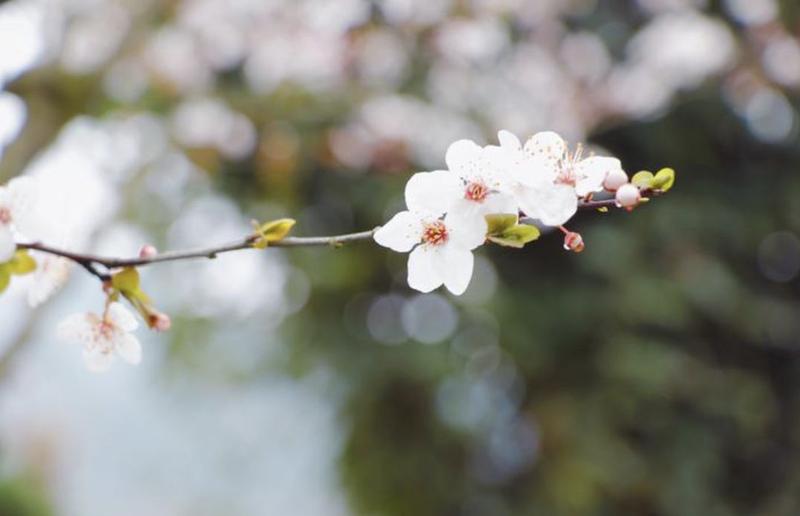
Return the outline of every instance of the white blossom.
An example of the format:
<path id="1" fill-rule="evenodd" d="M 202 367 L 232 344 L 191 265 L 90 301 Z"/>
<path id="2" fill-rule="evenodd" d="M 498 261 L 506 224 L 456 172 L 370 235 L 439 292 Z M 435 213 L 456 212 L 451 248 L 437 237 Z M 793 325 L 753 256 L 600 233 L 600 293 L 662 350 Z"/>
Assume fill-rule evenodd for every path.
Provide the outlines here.
<path id="1" fill-rule="evenodd" d="M 6 186 L 0 186 L 0 262 L 5 262 L 12 258 L 16 250 L 15 235 L 20 232 L 25 233 L 30 232 L 35 224 L 34 215 L 36 188 L 35 181 L 28 177 L 19 177 L 11 180 Z"/>
<path id="2" fill-rule="evenodd" d="M 408 282 L 410 287 L 423 292 L 429 292 L 443 285 L 453 294 L 460 295 L 465 291 L 471 279 L 474 262 L 472 251 L 485 241 L 487 225 L 483 216 L 452 212 L 445 214 L 448 201 L 463 188 L 450 171 L 435 171 L 418 173 L 412 176 L 406 186 L 405 197 L 408 210 L 397 214 L 375 233 L 374 239 L 380 245 L 399 252 L 410 252 L 408 263 Z"/>
<path id="3" fill-rule="evenodd" d="M 31 307 L 36 307 L 42 304 L 55 294 L 66 283 L 73 268 L 74 263 L 67 259 L 52 255 L 40 253 L 36 253 L 36 257 L 37 267 L 28 291 L 28 302 Z"/>
<path id="4" fill-rule="evenodd" d="M 524 149 L 517 137 L 508 131 L 500 131 L 498 135 L 500 146 L 490 148 L 493 158 L 506 173 L 508 177 L 507 190 L 516 200 L 520 209 L 528 216 L 537 219 L 547 226 L 560 226 L 567 222 L 577 211 L 577 197 L 573 188 L 568 185 L 557 182 L 556 164 L 547 160 L 548 154 L 530 152 L 532 148 L 527 144 Z"/>
<path id="5" fill-rule="evenodd" d="M 119 303 L 111 303 L 102 317 L 93 313 L 81 313 L 70 316 L 59 324 L 58 330 L 59 336 L 63 339 L 78 343 L 83 345 L 83 357 L 89 371 L 100 372 L 108 370 L 116 354 L 129 363 L 135 365 L 141 363 L 141 346 L 138 340 L 132 333 L 138 326 L 135 316 Z"/>
<path id="6" fill-rule="evenodd" d="M 449 207 L 448 211 L 460 213 L 466 217 L 483 216 L 491 214 L 509 213 L 515 214 L 519 211 L 516 202 L 512 196 L 506 193 L 507 175 L 502 168 L 501 164 L 491 159 L 491 153 L 470 140 L 459 140 L 450 145 L 447 151 L 445 159 L 449 170 L 457 177 L 459 187 L 456 195 Z"/>
<path id="7" fill-rule="evenodd" d="M 537 133 L 528 140 L 523 147 L 518 138 L 508 131 L 501 131 L 498 135 L 501 146 L 494 151 L 497 160 L 504 161 L 512 181 L 510 189 L 523 212 L 549 226 L 561 226 L 577 212 L 578 199 L 602 190 L 605 179 L 611 173 L 622 172 L 621 162 L 616 158 L 595 156 L 583 157 L 582 147 L 578 146 L 574 153 L 570 153 L 567 144 L 558 134 L 549 131 Z"/>

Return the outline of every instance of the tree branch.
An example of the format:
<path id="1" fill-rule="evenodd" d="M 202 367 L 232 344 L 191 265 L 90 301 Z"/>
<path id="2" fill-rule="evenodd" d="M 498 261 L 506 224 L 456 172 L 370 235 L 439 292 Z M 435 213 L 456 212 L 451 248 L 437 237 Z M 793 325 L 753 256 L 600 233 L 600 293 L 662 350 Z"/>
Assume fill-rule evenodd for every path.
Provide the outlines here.
<path id="1" fill-rule="evenodd" d="M 148 258 L 119 258 L 74 252 L 49 246 L 40 242 L 17 244 L 18 249 L 32 250 L 57 256 L 70 260 L 77 264 L 102 281 L 108 281 L 111 277 L 110 270 L 127 267 L 139 267 L 158 263 L 196 259 L 214 259 L 219 255 L 254 248 L 254 244 L 259 240 L 260 235 L 250 235 L 244 239 L 219 246 L 192 250 L 164 252 Z M 338 247 L 347 243 L 371 239 L 379 227 L 371 230 L 341 235 L 314 237 L 286 237 L 281 240 L 269 243 L 269 247 L 290 247 L 323 246 Z M 617 206 L 614 198 L 599 200 L 580 200 L 578 207 L 584 210 L 605 208 Z M 642 188 L 642 196 L 657 196 L 660 192 Z M 98 270 L 98 266 L 104 268 L 105 271 Z"/>
<path id="2" fill-rule="evenodd" d="M 79 253 L 52 247 L 40 242 L 17 244 L 18 249 L 33 250 L 61 257 L 72 261 L 85 268 L 88 272 L 97 277 L 102 281 L 108 280 L 111 275 L 97 270 L 98 265 L 108 270 L 126 267 L 139 267 L 158 263 L 202 258 L 213 259 L 222 254 L 248 249 L 253 249 L 253 245 L 260 237 L 256 235 L 252 235 L 242 240 L 214 247 L 184 251 L 165 252 L 149 258 L 119 258 Z M 371 239 L 376 229 L 355 233 L 321 237 L 287 237 L 279 241 L 270 243 L 269 247 L 333 246 L 337 247 L 350 242 Z"/>

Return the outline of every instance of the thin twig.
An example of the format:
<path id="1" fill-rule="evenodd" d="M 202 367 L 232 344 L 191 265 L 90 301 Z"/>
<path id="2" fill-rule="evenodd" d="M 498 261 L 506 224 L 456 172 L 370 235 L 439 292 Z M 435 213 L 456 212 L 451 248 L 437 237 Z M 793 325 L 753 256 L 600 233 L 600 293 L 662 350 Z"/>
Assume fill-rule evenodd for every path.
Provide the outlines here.
<path id="1" fill-rule="evenodd" d="M 202 258 L 213 259 L 221 254 L 248 249 L 253 249 L 253 244 L 258 240 L 258 236 L 252 235 L 242 240 L 214 247 L 184 251 L 176 251 L 161 253 L 149 258 L 119 258 L 73 252 L 49 246 L 39 242 L 18 244 L 19 249 L 33 250 L 65 258 L 80 265 L 93 275 L 104 281 L 109 279 L 109 274 L 99 271 L 96 266 L 101 266 L 108 270 L 127 267 L 139 267 L 158 263 Z M 270 247 L 330 246 L 337 247 L 350 242 L 371 239 L 377 228 L 372 230 L 349 234 L 321 237 L 287 237 L 282 240 L 270 243 Z"/>
<path id="2" fill-rule="evenodd" d="M 77 264 L 102 281 L 109 281 L 111 270 L 126 267 L 140 267 L 158 263 L 196 259 L 214 259 L 219 255 L 253 248 L 260 237 L 256 235 L 250 235 L 244 239 L 214 247 L 183 251 L 173 251 L 161 253 L 149 258 L 119 258 L 74 252 L 50 246 L 40 242 L 17 244 L 18 249 L 32 250 L 57 256 L 70 260 Z M 341 235 L 314 237 L 289 237 L 270 243 L 269 247 L 288 247 L 323 246 L 338 247 L 347 243 L 371 239 L 379 227 L 371 230 Z M 615 198 L 599 200 L 580 200 L 578 207 L 583 210 L 616 207 Z M 642 189 L 642 196 L 655 196 L 660 192 Z M 105 271 L 98 270 L 98 266 L 103 267 Z"/>

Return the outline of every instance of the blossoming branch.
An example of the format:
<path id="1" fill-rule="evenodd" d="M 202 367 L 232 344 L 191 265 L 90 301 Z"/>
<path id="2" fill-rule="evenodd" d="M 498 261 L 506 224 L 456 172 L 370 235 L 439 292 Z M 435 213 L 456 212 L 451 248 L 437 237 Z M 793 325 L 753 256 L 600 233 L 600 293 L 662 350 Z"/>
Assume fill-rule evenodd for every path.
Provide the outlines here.
<path id="1" fill-rule="evenodd" d="M 289 236 L 296 221 L 287 218 L 254 225 L 254 231 L 234 242 L 208 248 L 160 253 L 152 245 L 144 245 L 137 257 L 119 258 L 88 254 L 34 240 L 41 230 L 35 179 L 19 176 L 0 189 L 0 293 L 8 287 L 13 276 L 34 274 L 27 297 L 32 307 L 42 303 L 65 283 L 73 265 L 79 265 L 100 280 L 104 295 L 104 308 L 100 314 L 90 312 L 72 315 L 59 325 L 59 334 L 65 339 L 82 344 L 85 363 L 91 371 L 107 371 L 116 355 L 135 365 L 141 360 L 141 345 L 132 332 L 139 326 L 133 314 L 121 302 L 126 300 L 151 330 L 166 331 L 172 326 L 169 316 L 159 311 L 142 288 L 137 268 L 163 262 L 216 257 L 220 254 L 267 247 L 324 246 L 337 247 L 354 241 L 371 240 L 396 252 L 409 253 L 407 278 L 410 288 L 427 293 L 443 286 L 456 296 L 464 293 L 471 280 L 474 262 L 473 251 L 486 243 L 519 249 L 540 237 L 540 228 L 557 227 L 564 235 L 563 246 L 567 251 L 580 252 L 586 247 L 581 235 L 565 227 L 579 209 L 606 211 L 613 206 L 630 211 L 649 199 L 667 192 L 673 185 L 676 173 L 667 167 L 655 174 L 642 170 L 630 179 L 617 158 L 585 155 L 582 145 L 571 150 L 563 139 L 554 132 L 539 132 L 523 143 L 509 131 L 498 132 L 499 145 L 480 146 L 470 140 L 458 140 L 449 146 L 444 160 L 448 169 L 412 174 L 405 187 L 405 209 L 376 229 L 341 235 L 316 237 Z"/>

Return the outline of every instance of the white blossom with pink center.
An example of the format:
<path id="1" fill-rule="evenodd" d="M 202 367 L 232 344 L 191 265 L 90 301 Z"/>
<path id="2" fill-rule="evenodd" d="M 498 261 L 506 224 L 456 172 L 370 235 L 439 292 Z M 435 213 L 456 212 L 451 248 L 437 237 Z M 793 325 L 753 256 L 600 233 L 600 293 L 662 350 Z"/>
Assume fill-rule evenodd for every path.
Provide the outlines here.
<path id="1" fill-rule="evenodd" d="M 615 158 L 592 156 L 584 158 L 580 145 L 574 153 L 569 152 L 566 142 L 555 132 L 540 132 L 531 137 L 524 146 L 516 136 L 507 131 L 500 131 L 498 135 L 500 146 L 489 148 L 495 161 L 505 168 L 510 179 L 508 190 L 514 197 L 525 214 L 549 226 L 559 226 L 565 223 L 576 213 L 579 199 L 592 193 L 602 191 L 604 182 L 608 174 L 621 169 L 621 162 Z"/>
<path id="2" fill-rule="evenodd" d="M 374 238 L 378 244 L 398 252 L 410 252 L 408 263 L 408 282 L 410 287 L 422 292 L 430 292 L 443 285 L 453 294 L 460 295 L 465 291 L 472 277 L 474 261 L 472 251 L 486 241 L 487 223 L 482 215 L 470 212 L 447 211 L 453 199 L 464 192 L 464 187 L 451 171 L 435 171 L 414 174 L 406 184 L 405 197 L 408 210 L 398 213 L 375 233 Z"/>
<path id="3" fill-rule="evenodd" d="M 83 345 L 83 355 L 86 366 L 91 372 L 102 372 L 109 369 L 116 354 L 130 364 L 136 365 L 140 363 L 142 353 L 141 346 L 137 338 L 131 333 L 138 328 L 138 323 L 132 313 L 118 303 L 111 303 L 102 317 L 93 313 L 81 313 L 70 316 L 60 323 L 58 330 L 59 335 L 62 339 L 78 343 Z"/>
<path id="4" fill-rule="evenodd" d="M 449 170 L 457 177 L 459 184 L 458 194 L 452 201 L 449 211 L 457 212 L 466 216 L 483 216 L 491 214 L 515 214 L 519 211 L 514 197 L 505 193 L 507 180 L 505 173 L 497 162 L 491 159 L 491 153 L 470 140 L 459 140 L 450 145 L 447 151 L 445 159 Z"/>
<path id="5" fill-rule="evenodd" d="M 31 233 L 35 224 L 35 218 L 34 214 L 36 190 L 35 180 L 28 177 L 19 177 L 11 180 L 6 186 L 0 186 L 0 263 L 10 260 L 16 251 L 16 243 L 15 236 L 21 233 Z"/>

